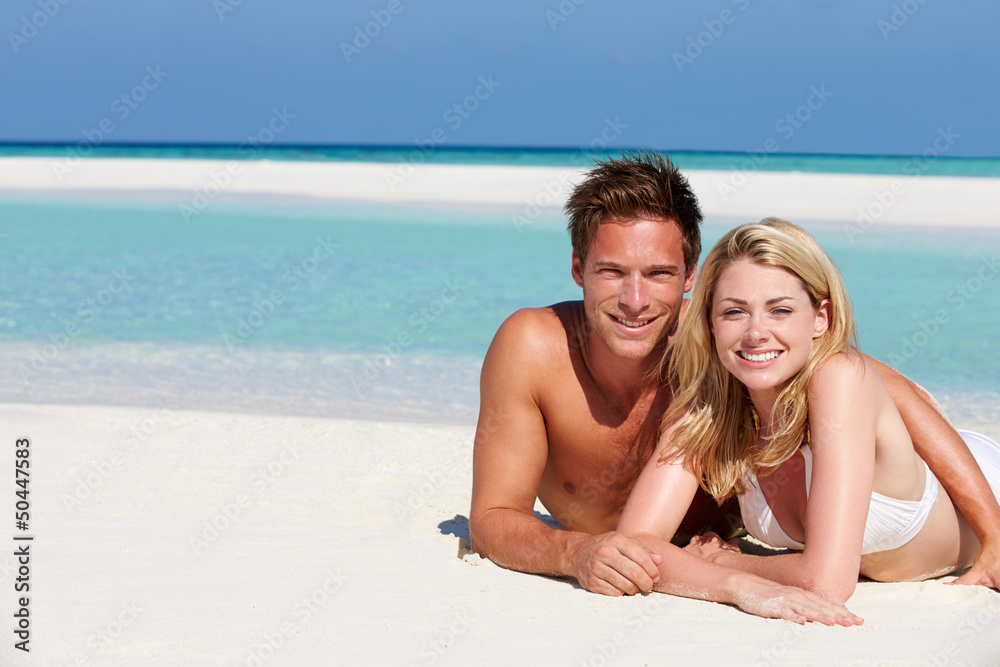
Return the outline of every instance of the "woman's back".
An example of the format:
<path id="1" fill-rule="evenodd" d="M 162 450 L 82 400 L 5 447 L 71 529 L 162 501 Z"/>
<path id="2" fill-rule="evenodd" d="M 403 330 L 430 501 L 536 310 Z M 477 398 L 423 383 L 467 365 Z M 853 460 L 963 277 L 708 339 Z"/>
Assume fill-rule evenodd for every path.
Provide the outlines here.
<path id="1" fill-rule="evenodd" d="M 835 418 L 848 421 L 858 419 L 864 420 L 861 430 L 873 429 L 874 447 L 872 458 L 856 460 L 838 472 L 843 475 L 871 475 L 871 496 L 860 564 L 860 574 L 879 580 L 921 579 L 952 569 L 961 562 L 962 523 L 946 493 L 937 489 L 937 483 L 924 463 L 916 454 L 902 420 L 881 377 L 854 351 L 835 355 L 817 368 L 809 388 L 810 414 L 826 414 L 822 402 L 831 401 L 840 406 L 851 402 L 857 409 L 836 411 Z M 787 537 L 802 543 L 809 532 L 801 494 L 809 490 L 814 454 L 819 461 L 836 459 L 825 455 L 827 447 L 844 447 L 845 442 L 825 441 L 824 432 L 844 432 L 843 424 L 829 430 L 813 424 L 811 443 L 781 467 L 792 478 L 789 484 L 769 484 L 764 476 L 757 490 L 750 490 L 759 506 L 761 494 Z M 741 506 L 750 509 L 749 499 L 741 499 Z M 978 544 L 965 550 L 974 554 Z M 755 524 L 755 518 L 745 518 L 748 524 Z"/>

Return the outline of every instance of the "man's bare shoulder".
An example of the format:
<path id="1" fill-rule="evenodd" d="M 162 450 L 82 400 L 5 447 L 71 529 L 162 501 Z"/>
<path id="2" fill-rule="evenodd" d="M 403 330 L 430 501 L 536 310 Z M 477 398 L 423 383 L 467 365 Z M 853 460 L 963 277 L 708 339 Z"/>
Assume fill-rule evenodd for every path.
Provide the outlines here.
<path id="1" fill-rule="evenodd" d="M 506 356 L 511 355 L 517 356 L 526 355 L 538 360 L 552 356 L 565 358 L 567 350 L 578 346 L 578 342 L 584 319 L 582 302 L 573 301 L 560 303 L 545 307 L 520 309 L 508 317 L 498 331 L 491 346 L 491 354 L 495 348 Z"/>

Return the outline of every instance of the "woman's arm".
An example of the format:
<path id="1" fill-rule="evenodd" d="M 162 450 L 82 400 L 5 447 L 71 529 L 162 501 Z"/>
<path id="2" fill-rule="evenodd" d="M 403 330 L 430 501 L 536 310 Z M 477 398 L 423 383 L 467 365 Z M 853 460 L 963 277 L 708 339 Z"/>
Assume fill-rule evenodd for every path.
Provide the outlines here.
<path id="1" fill-rule="evenodd" d="M 931 398 L 903 375 L 876 360 L 868 358 L 871 364 L 883 379 L 911 437 L 916 452 L 928 465 L 980 541 L 981 547 L 971 570 L 953 583 L 968 584 L 979 584 L 1000 589 L 1000 506 L 983 474 L 964 442 L 955 430 L 932 405 Z"/>
<path id="2" fill-rule="evenodd" d="M 658 591 L 686 597 L 735 604 L 748 613 L 771 618 L 782 618 L 800 623 L 815 621 L 830 625 L 856 625 L 864 622 L 841 605 L 796 588 L 780 585 L 771 581 L 698 558 L 669 543 L 692 500 L 698 485 L 697 479 L 676 460 L 659 462 L 659 453 L 669 442 L 671 434 L 668 430 L 637 481 L 621 517 L 618 530 L 641 544 L 649 550 L 662 556 L 659 581 L 655 587 Z"/>
<path id="3" fill-rule="evenodd" d="M 689 551 L 708 558 L 715 563 L 737 568 L 783 584 L 799 586 L 831 600 L 846 601 L 855 591 L 859 572 L 862 546 L 874 475 L 876 421 L 879 408 L 877 377 L 857 355 L 838 354 L 823 364 L 814 374 L 809 387 L 810 447 L 813 454 L 812 480 L 804 517 L 805 549 L 800 553 L 762 557 L 741 554 L 704 540 L 694 541 Z"/>

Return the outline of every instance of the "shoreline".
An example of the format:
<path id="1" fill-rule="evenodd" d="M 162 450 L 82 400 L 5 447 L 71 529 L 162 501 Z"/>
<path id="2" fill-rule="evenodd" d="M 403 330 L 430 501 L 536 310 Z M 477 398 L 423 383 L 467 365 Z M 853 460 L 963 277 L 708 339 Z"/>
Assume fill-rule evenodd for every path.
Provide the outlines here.
<path id="1" fill-rule="evenodd" d="M 0 417 L 11 439 L 30 438 L 32 664 L 143 664 L 153 662 L 260 665 L 360 662 L 379 664 L 586 664 L 715 661 L 736 664 L 912 664 L 930 659 L 988 665 L 1000 652 L 1000 594 L 984 588 L 946 586 L 953 576 L 917 583 L 860 582 L 848 605 L 866 624 L 850 629 L 759 619 L 722 604 L 658 594 L 611 598 L 587 592 L 570 580 L 508 571 L 468 552 L 468 521 L 480 362 L 403 355 L 371 374 L 372 355 L 148 343 L 81 344 L 37 357 L 39 342 L 0 344 Z M 494 208 L 519 212 L 532 205 L 555 215 L 578 170 L 426 165 L 390 192 L 384 164 L 301 164 L 247 162 L 215 196 L 228 201 Z M 188 206 L 227 161 L 86 160 L 59 184 L 51 173 L 52 159 L 0 159 L 0 195 L 151 199 Z M 757 173 L 724 201 L 717 187 L 738 172 L 690 172 L 691 183 L 705 202 L 706 216 L 747 218 L 772 215 L 854 223 L 849 205 L 863 205 L 897 177 Z M 944 226 L 931 215 L 967 192 L 971 221 L 988 229 L 999 179 L 925 178 L 911 185 L 877 221 L 894 225 Z M 943 401 L 985 420 L 997 438 L 1000 422 L 993 396 L 955 393 Z M 18 565 L 13 547 L 0 557 L 0 579 L 8 587 Z M 0 664 L 21 658 L 9 641 L 0 648 Z M 781 191 L 789 211 L 765 210 Z M 0 599 L 0 612 L 14 618 L 15 599 Z M 40 364 L 28 378 L 16 371 L 34 358 Z M 907 218 L 922 201 L 924 222 Z M 14 487 L 14 471 L 6 465 L 6 489 Z"/>
<path id="2" fill-rule="evenodd" d="M 579 181 L 585 170 L 575 168 L 479 165 L 253 161 L 128 158 L 82 158 L 71 165 L 64 159 L 36 157 L 0 157 L 0 193 L 12 195 L 40 194 L 134 196 L 145 192 L 196 209 L 202 200 L 206 205 L 217 198 L 264 197 L 320 204 L 372 204 L 406 206 L 441 206 L 451 208 L 497 208 L 514 212 L 538 210 L 558 212 L 571 188 Z M 875 225 L 1000 229 L 1000 219 L 994 214 L 1000 202 L 1000 179 L 979 177 L 917 176 L 797 172 L 685 170 L 706 217 L 749 219 L 777 216 L 795 221 L 852 223 L 863 229 Z"/>
<path id="3" fill-rule="evenodd" d="M 202 345 L 159 345 L 151 343 L 86 344 L 62 353 L 37 372 L 32 369 L 30 353 L 38 348 L 28 343 L 0 343 L 0 404 L 59 409 L 117 409 L 141 411 L 204 411 L 230 415 L 233 419 L 258 417 L 357 421 L 375 424 L 411 425 L 426 427 L 476 427 L 479 411 L 479 377 L 482 361 L 423 355 L 402 355 L 376 377 L 365 377 L 366 354 L 336 354 L 324 351 L 241 350 L 235 354 Z M 948 387 L 925 384 L 955 427 L 975 431 L 1000 441 L 1000 393 L 990 388 Z M 184 359 L 198 359 L 196 364 L 187 364 Z M 26 368 L 31 378 L 20 378 Z"/>

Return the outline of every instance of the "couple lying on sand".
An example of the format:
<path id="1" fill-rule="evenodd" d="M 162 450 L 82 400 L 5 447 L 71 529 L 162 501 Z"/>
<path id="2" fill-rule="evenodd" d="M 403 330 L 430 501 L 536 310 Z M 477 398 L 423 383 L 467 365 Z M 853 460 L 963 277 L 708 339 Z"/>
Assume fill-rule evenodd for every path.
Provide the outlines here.
<path id="1" fill-rule="evenodd" d="M 916 581 L 972 566 L 957 582 L 997 587 L 1000 579 L 1000 445 L 974 432 L 956 432 L 940 414 L 932 398 L 902 375 L 857 351 L 852 307 L 838 269 L 810 235 L 787 221 L 771 219 L 730 230 L 710 251 L 695 281 L 700 248 L 701 209 L 685 178 L 661 156 L 641 154 L 599 164 L 573 192 L 567 204 L 572 245 L 572 275 L 583 290 L 583 301 L 517 311 L 497 331 L 482 368 L 480 420 L 476 431 L 470 529 L 473 549 L 502 566 L 522 571 L 572 577 L 589 590 L 611 595 L 656 591 L 732 604 L 760 616 L 846 625 L 862 622 L 843 606 L 862 575 L 880 581 Z M 770 556 L 747 555 L 718 535 L 739 525 L 736 505 L 753 537 L 791 552 Z M 536 496 L 566 530 L 556 530 L 532 515 Z M 670 542 L 694 534 L 684 549 Z"/>

